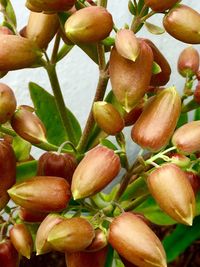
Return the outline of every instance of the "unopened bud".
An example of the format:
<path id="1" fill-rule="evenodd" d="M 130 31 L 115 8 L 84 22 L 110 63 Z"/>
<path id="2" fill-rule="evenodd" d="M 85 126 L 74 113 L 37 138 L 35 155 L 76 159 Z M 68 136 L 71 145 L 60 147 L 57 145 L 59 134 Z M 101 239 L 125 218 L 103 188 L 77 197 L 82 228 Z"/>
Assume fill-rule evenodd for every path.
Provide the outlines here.
<path id="1" fill-rule="evenodd" d="M 99 229 L 96 229 L 95 231 L 95 235 L 94 239 L 93 239 L 91 244 L 84 250 L 87 252 L 93 252 L 98 251 L 107 246 L 107 239 L 106 234 L 103 230 Z"/>
<path id="2" fill-rule="evenodd" d="M 182 168 L 186 168 L 189 167 L 190 163 L 190 159 L 184 155 L 179 153 L 172 153 L 168 156 L 170 157 L 170 162 Z"/>
<path id="3" fill-rule="evenodd" d="M 36 222 L 40 222 L 43 221 L 47 214 L 46 213 L 38 212 L 38 211 L 36 212 L 20 207 L 19 212 L 18 214 L 21 220 L 28 222 L 32 222 L 32 223 Z"/>
<path id="4" fill-rule="evenodd" d="M 0 36 L 1 34 L 6 35 L 13 35 L 14 34 L 8 27 L 4 26 L 0 26 Z"/>
<path id="5" fill-rule="evenodd" d="M 140 101 L 140 103 L 129 112 L 126 112 L 124 116 L 125 127 L 126 126 L 130 126 L 134 124 L 135 124 L 135 123 L 138 119 L 142 113 L 144 108 L 144 101 L 142 101 L 144 100 Z"/>
<path id="6" fill-rule="evenodd" d="M 194 99 L 196 103 L 200 104 L 200 82 L 199 80 L 195 88 L 194 93 Z"/>
<path id="7" fill-rule="evenodd" d="M 171 8 L 177 3 L 180 1 L 178 0 L 166 0 L 162 1 L 156 0 L 145 0 L 145 5 L 149 7 L 154 11 L 158 12 L 162 12 Z"/>
<path id="8" fill-rule="evenodd" d="M 196 172 L 192 171 L 185 171 L 185 173 L 193 189 L 195 195 L 196 195 L 200 188 L 200 178 Z"/>
<path id="9" fill-rule="evenodd" d="M 10 240 L 11 239 L 8 239 L 0 241 L 0 262 L 2 267 L 18 267 L 19 263 L 19 257 L 18 253 L 12 244 Z"/>
<path id="10" fill-rule="evenodd" d="M 0 84 L 0 124 L 2 124 L 6 122 L 11 119 L 11 118 L 15 111 L 16 107 L 16 99 L 13 90 L 5 84 L 1 83 Z"/>
<path id="11" fill-rule="evenodd" d="M 75 3 L 75 0 L 27 0 L 26 3 L 26 7 L 32 11 L 37 12 L 43 12 L 41 11 L 50 12 L 48 11 L 57 12 L 66 11 L 72 8 Z"/>

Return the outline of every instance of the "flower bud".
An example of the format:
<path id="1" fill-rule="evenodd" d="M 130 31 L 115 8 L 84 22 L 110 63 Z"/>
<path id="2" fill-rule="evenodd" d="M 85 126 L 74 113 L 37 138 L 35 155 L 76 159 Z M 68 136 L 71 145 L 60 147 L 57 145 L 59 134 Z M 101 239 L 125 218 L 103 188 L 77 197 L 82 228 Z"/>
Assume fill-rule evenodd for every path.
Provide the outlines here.
<path id="1" fill-rule="evenodd" d="M 171 73 L 171 68 L 168 62 L 164 56 L 151 40 L 147 39 L 144 39 L 144 40 L 150 47 L 152 49 L 154 60 L 160 67 L 161 68 L 161 72 L 157 74 L 153 74 L 151 78 L 150 84 L 154 86 L 162 86 L 166 84 L 169 81 Z"/>
<path id="2" fill-rule="evenodd" d="M 60 177 L 37 176 L 37 177 L 32 178 L 25 181 L 17 184 L 7 191 L 14 202 L 19 205 L 30 210 L 42 212 L 49 212 L 60 211 L 64 209 L 67 205 L 71 196 L 70 190 L 68 182 L 64 179 Z"/>
<path id="3" fill-rule="evenodd" d="M 118 156 L 114 152 L 114 151 L 106 147 L 98 146 L 89 151 L 79 164 L 74 173 L 72 180 L 72 184 L 71 188 L 74 199 L 78 199 L 90 196 L 95 194 L 100 191 L 105 187 L 116 177 L 120 170 L 120 160 Z"/>
<path id="4" fill-rule="evenodd" d="M 154 11 L 158 12 L 162 12 L 171 8 L 177 3 L 180 1 L 178 0 L 166 0 L 162 1 L 156 0 L 145 0 L 145 5 L 149 7 Z"/>
<path id="5" fill-rule="evenodd" d="M 107 251 L 107 247 L 95 252 L 78 252 L 68 253 L 70 252 L 65 253 L 66 263 L 68 267 L 78 267 L 82 266 L 93 267 L 103 267 L 105 266 Z"/>
<path id="6" fill-rule="evenodd" d="M 11 121 L 11 125 L 12 127 L 18 135 L 27 141 L 34 144 L 38 144 L 42 142 L 46 142 L 46 130 L 44 125 L 42 122 L 36 115 L 29 111 L 23 108 L 21 108 L 16 111 L 12 117 Z"/>
<path id="7" fill-rule="evenodd" d="M 142 101 L 144 100 L 140 101 L 140 103 L 129 112 L 126 112 L 124 116 L 125 127 L 126 126 L 130 126 L 134 124 L 135 124 L 135 123 L 138 119 L 142 113 L 144 108 L 144 101 Z"/>
<path id="8" fill-rule="evenodd" d="M 148 88 L 150 81 L 152 72 L 153 56 L 151 48 L 142 40 L 139 40 L 140 48 L 140 53 L 135 62 L 129 61 L 131 60 L 126 59 L 119 54 L 114 46 L 111 52 L 109 69 L 112 88 L 114 94 L 119 102 L 124 106 L 127 111 L 129 111 L 139 102 L 146 92 Z"/>
<path id="9" fill-rule="evenodd" d="M 0 71 L 5 71 L 21 69 L 30 67 L 34 64 L 38 62 L 38 60 L 42 57 L 42 53 L 34 42 L 28 39 L 19 36 L 13 35 L 0 35 Z"/>
<path id="10" fill-rule="evenodd" d="M 131 30 L 125 29 L 121 29 L 123 30 L 118 31 L 115 39 L 115 44 L 117 51 L 121 56 L 134 62 L 135 62 L 140 52 L 140 46 L 138 40 L 135 35 Z"/>
<path id="11" fill-rule="evenodd" d="M 95 43 L 100 41 L 108 37 L 113 27 L 113 22 L 111 14 L 104 8 L 99 6 L 91 6 L 79 10 L 77 11 L 68 18 L 65 24 L 65 31 L 68 38 L 75 43 Z"/>
<path id="12" fill-rule="evenodd" d="M 167 213 L 171 217 L 178 222 L 188 225 L 192 225 L 193 218 L 195 213 L 195 198 L 193 190 L 191 185 L 185 173 L 177 166 L 171 163 L 163 165 L 155 170 L 148 176 L 147 181 L 148 186 L 149 190 L 156 201 L 163 211 Z"/>
<path id="13" fill-rule="evenodd" d="M 38 162 L 38 166 L 37 175 L 40 176 L 55 176 L 64 178 L 69 182 L 67 183 L 71 183 L 72 177 L 75 170 L 77 166 L 77 163 L 76 158 L 72 155 L 68 153 L 59 153 L 61 154 L 54 152 L 46 152 L 39 158 Z"/>
<path id="14" fill-rule="evenodd" d="M 36 212 L 20 207 L 19 212 L 18 214 L 20 219 L 27 222 L 39 222 L 43 221 L 47 214 L 46 213 L 38 212 L 38 211 Z"/>
<path id="15" fill-rule="evenodd" d="M 10 229 L 9 233 L 10 239 L 16 250 L 23 256 L 29 259 L 30 259 L 32 251 L 33 251 L 33 242 L 32 237 L 26 226 L 23 224 L 16 224 Z"/>
<path id="16" fill-rule="evenodd" d="M 16 99 L 14 93 L 11 88 L 6 85 L 7 84 L 0 83 L 0 124 L 2 124 L 6 122 L 11 119 L 11 118 L 15 111 L 16 107 Z"/>
<path id="17" fill-rule="evenodd" d="M 200 42 L 200 30 L 199 32 L 200 24 L 200 14 L 196 11 L 188 6 L 184 5 L 179 5 L 174 8 L 164 17 L 163 22 L 164 27 L 167 32 L 176 39 L 186 43 L 193 44 L 199 44 Z"/>
<path id="18" fill-rule="evenodd" d="M 181 53 L 178 60 L 178 72 L 184 77 L 191 77 L 195 75 L 199 68 L 199 60 L 200 60 L 198 51 L 194 48 L 194 47 L 190 46 L 186 48 L 185 48 Z"/>
<path id="19" fill-rule="evenodd" d="M 185 173 L 191 185 L 195 195 L 196 195 L 200 188 L 200 178 L 197 174 L 196 172 L 190 171 L 185 171 Z"/>
<path id="20" fill-rule="evenodd" d="M 75 2 L 75 0 L 26 0 L 26 7 L 32 11 L 36 12 L 40 12 L 45 11 L 50 12 L 48 11 L 57 12 L 66 11 L 72 8 Z"/>
<path id="21" fill-rule="evenodd" d="M 56 33 L 58 29 L 59 25 L 59 22 L 57 14 L 46 14 L 42 13 L 30 12 L 30 14 L 27 26 L 24 33 L 25 37 L 29 39 L 34 41 L 40 48 L 42 48 L 46 49 L 48 45 Z"/>
<path id="22" fill-rule="evenodd" d="M 104 231 L 98 228 L 95 231 L 95 235 L 94 239 L 93 239 L 91 244 L 84 250 L 87 252 L 93 252 L 98 251 L 107 246 L 107 240 L 106 235 Z"/>
<path id="23" fill-rule="evenodd" d="M 172 142 L 173 144 L 181 153 L 188 154 L 194 153 L 200 151 L 200 137 L 199 139 L 200 133 L 200 120 L 196 121 L 188 122 L 176 130 L 172 138 Z"/>
<path id="24" fill-rule="evenodd" d="M 94 118 L 98 126 L 106 133 L 110 135 L 115 135 L 123 130 L 124 126 L 124 122 L 122 117 L 118 111 L 112 104 L 102 101 L 97 101 L 99 102 L 95 102 L 93 106 L 93 112 Z"/>
<path id="25" fill-rule="evenodd" d="M 42 222 L 39 227 L 37 231 L 35 243 L 37 256 L 38 255 L 39 255 L 47 253 L 51 251 L 52 249 L 51 245 L 50 244 L 47 240 L 48 235 L 51 229 L 57 224 L 63 221 L 64 219 L 64 218 L 57 214 L 50 214 L 46 216 L 46 217 Z"/>
<path id="26" fill-rule="evenodd" d="M 17 252 L 9 239 L 4 240 L 0 241 L 0 262 L 2 267 L 18 267 L 19 265 L 18 266 L 19 261 L 19 257 Z"/>
<path id="27" fill-rule="evenodd" d="M 110 225 L 109 232 L 109 237 L 108 241 L 117 252 L 123 257 L 131 263 L 138 266 L 149 267 L 159 266 L 160 267 L 167 267 L 166 261 L 166 257 L 165 252 L 161 243 L 157 236 L 154 233 L 142 220 L 132 213 L 128 212 L 126 212 L 115 218 Z"/>
<path id="28" fill-rule="evenodd" d="M 2 192 L 0 196 L 0 211 L 4 209 L 8 202 L 9 202 L 10 198 L 7 192 L 5 191 L 6 192 Z"/>
<path id="29" fill-rule="evenodd" d="M 168 144 L 169 140 L 175 129 L 181 110 L 181 100 L 174 86 L 169 88 L 162 91 L 157 95 L 150 99 L 141 115 L 137 121 L 134 125 L 132 129 L 131 136 L 134 141 L 142 147 L 148 149 L 152 151 L 158 151 L 164 147 Z"/>
<path id="30" fill-rule="evenodd" d="M 124 267 L 138 267 L 136 265 L 131 263 L 124 258 L 122 257 L 120 257 L 124 265 Z"/>
<path id="31" fill-rule="evenodd" d="M 194 93 L 194 99 L 196 103 L 200 104 L 200 82 L 199 80 L 195 88 Z"/>
<path id="32" fill-rule="evenodd" d="M 13 33 L 8 27 L 4 26 L 0 26 L 0 35 L 13 35 Z"/>
<path id="33" fill-rule="evenodd" d="M 75 217 L 70 219 L 66 219 L 55 225 L 49 232 L 47 240 L 50 243 L 54 250 L 62 252 L 75 252 L 83 250 L 90 245 L 92 241 L 95 236 L 95 233 L 93 228 L 91 224 L 85 219 L 79 217 Z"/>

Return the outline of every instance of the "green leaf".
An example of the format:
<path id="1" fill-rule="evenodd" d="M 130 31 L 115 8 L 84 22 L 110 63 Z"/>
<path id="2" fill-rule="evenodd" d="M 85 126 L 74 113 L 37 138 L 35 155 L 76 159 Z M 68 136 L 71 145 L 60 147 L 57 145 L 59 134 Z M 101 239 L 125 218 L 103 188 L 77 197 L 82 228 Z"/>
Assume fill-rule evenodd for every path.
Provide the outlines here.
<path id="1" fill-rule="evenodd" d="M 186 104 L 186 105 L 182 107 L 182 113 L 186 113 L 190 111 L 194 110 L 200 107 L 198 103 L 197 104 L 193 98 L 191 101 Z"/>
<path id="2" fill-rule="evenodd" d="M 199 216 L 194 219 L 193 226 L 187 226 L 179 224 L 176 228 L 171 234 L 164 238 L 163 243 L 167 255 L 167 259 L 168 263 L 169 263 L 176 259 L 180 254 L 184 252 L 186 248 L 187 248 L 196 240 L 200 238 L 200 226 L 199 228 L 200 222 L 200 216 Z"/>
<path id="3" fill-rule="evenodd" d="M 146 27 L 149 32 L 156 35 L 160 35 L 164 33 L 165 31 L 164 29 L 158 26 L 153 24 L 146 21 L 145 24 Z"/>
<path id="4" fill-rule="evenodd" d="M 75 45 L 70 45 L 64 44 L 60 50 L 59 51 L 56 58 L 56 62 L 58 62 L 66 56 L 71 50 L 74 46 Z"/>
<path id="5" fill-rule="evenodd" d="M 128 5 L 129 12 L 133 15 L 136 15 L 136 9 L 132 1 L 133 0 L 129 0 Z"/>
<path id="6" fill-rule="evenodd" d="M 29 161 L 21 163 L 17 165 L 17 171 L 16 180 L 17 182 L 21 182 L 32 177 L 36 176 L 37 170 L 37 161 L 35 160 L 31 161 Z"/>
<path id="7" fill-rule="evenodd" d="M 38 85 L 34 83 L 31 82 L 29 85 L 29 89 L 31 97 L 32 100 L 36 111 L 36 113 L 40 119 L 41 119 L 45 126 L 47 131 L 47 138 L 48 142 L 58 146 L 62 144 L 64 142 L 68 140 L 68 137 L 63 126 L 56 104 L 54 97 L 50 94 L 44 89 Z M 70 110 L 66 108 L 67 114 L 69 116 L 72 128 L 73 128 L 75 139 L 76 137 L 76 142 L 76 146 L 81 136 L 81 129 L 79 123 L 75 117 Z"/>
<path id="8" fill-rule="evenodd" d="M 118 149 L 115 144 L 113 144 L 110 140 L 106 139 L 101 139 L 100 142 L 100 144 L 106 147 L 115 151 L 115 150 L 119 150 Z"/>
<path id="9" fill-rule="evenodd" d="M 78 44 L 78 47 L 83 51 L 97 64 L 98 64 L 98 59 L 97 46 L 93 44 Z"/>
<path id="10" fill-rule="evenodd" d="M 159 74 L 162 70 L 160 66 L 154 61 L 153 60 L 152 71 L 153 76 L 154 75 Z"/>
<path id="11" fill-rule="evenodd" d="M 7 0 L 6 6 L 5 7 L 5 11 L 7 14 L 9 18 L 12 22 L 15 27 L 16 27 L 17 24 L 16 17 L 13 7 L 10 0 Z M 9 22 L 5 17 L 5 19 L 9 24 Z"/>
<path id="12" fill-rule="evenodd" d="M 188 113 L 181 113 L 181 114 L 178 121 L 176 128 L 178 128 L 187 123 L 188 121 Z"/>
<path id="13" fill-rule="evenodd" d="M 172 225 L 176 223 L 175 221 L 162 211 L 158 205 L 153 198 L 154 197 L 149 196 L 147 200 L 143 202 L 140 206 L 137 207 L 134 211 L 142 213 L 148 219 L 152 222 L 159 225 Z"/>
<path id="14" fill-rule="evenodd" d="M 195 120 L 200 120 L 200 107 L 196 109 L 194 115 L 194 120 L 197 121 Z"/>
<path id="15" fill-rule="evenodd" d="M 112 104 L 119 112 L 122 116 L 124 115 L 125 111 L 123 107 L 116 98 L 115 95 L 114 96 L 112 89 L 108 94 L 105 99 L 105 101 Z"/>
<path id="16" fill-rule="evenodd" d="M 31 144 L 25 140 L 18 136 L 17 136 L 13 138 L 12 146 L 14 150 L 17 161 L 23 161 L 28 160 L 30 156 Z"/>

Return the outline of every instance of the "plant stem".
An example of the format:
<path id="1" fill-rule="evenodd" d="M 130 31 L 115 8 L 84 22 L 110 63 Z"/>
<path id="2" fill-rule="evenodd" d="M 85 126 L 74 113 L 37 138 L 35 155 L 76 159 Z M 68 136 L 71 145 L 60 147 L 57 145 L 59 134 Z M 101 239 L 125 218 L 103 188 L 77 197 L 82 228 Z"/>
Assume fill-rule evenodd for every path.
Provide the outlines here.
<path id="1" fill-rule="evenodd" d="M 74 135 L 74 132 L 72 127 L 71 122 L 69 118 L 67 113 L 65 104 L 60 86 L 57 75 L 55 65 L 50 63 L 47 63 L 45 67 L 46 70 L 48 74 L 51 85 L 55 99 L 57 107 L 59 111 L 62 122 L 69 140 L 70 141 L 74 144 L 76 143 L 76 139 Z"/>
<path id="2" fill-rule="evenodd" d="M 134 209 L 144 202 L 147 198 L 148 198 L 149 194 L 149 193 L 142 196 L 137 198 L 126 207 L 123 209 L 126 211 L 130 211 Z"/>
<path id="3" fill-rule="evenodd" d="M 55 64 L 56 63 L 57 55 L 59 47 L 60 41 L 60 35 L 61 34 L 57 33 L 56 38 L 55 40 L 53 49 L 51 59 L 51 64 Z"/>
<path id="4" fill-rule="evenodd" d="M 97 3 L 98 6 L 101 6 L 106 8 L 107 6 L 107 0 L 98 0 Z"/>

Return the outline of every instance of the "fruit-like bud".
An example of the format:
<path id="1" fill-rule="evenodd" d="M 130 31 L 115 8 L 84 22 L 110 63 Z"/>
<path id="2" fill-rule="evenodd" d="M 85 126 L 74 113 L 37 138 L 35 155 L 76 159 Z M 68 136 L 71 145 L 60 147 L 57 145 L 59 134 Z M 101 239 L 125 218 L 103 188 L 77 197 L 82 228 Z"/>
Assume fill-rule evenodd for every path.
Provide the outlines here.
<path id="1" fill-rule="evenodd" d="M 20 207 L 19 212 L 18 214 L 21 220 L 28 222 L 39 222 L 43 221 L 47 214 L 45 213 L 38 212 L 38 211 L 36 212 Z"/>
<path id="2" fill-rule="evenodd" d="M 18 135 L 27 141 L 31 143 L 36 144 L 43 142 L 46 142 L 46 130 L 44 125 L 42 122 L 36 115 L 29 111 L 23 108 L 21 108 L 16 111 L 12 117 L 11 121 L 11 125 L 12 127 Z"/>
<path id="3" fill-rule="evenodd" d="M 199 139 L 200 133 L 200 120 L 196 121 L 188 122 L 176 130 L 172 138 L 172 142 L 173 144 L 181 153 L 188 154 L 194 153 L 200 151 L 200 137 Z"/>
<path id="4" fill-rule="evenodd" d="M 115 135 L 123 130 L 124 126 L 124 121 L 122 117 L 116 108 L 111 104 L 103 101 L 98 101 L 100 102 L 95 102 L 93 106 L 93 112 L 94 118 L 98 126 L 106 133 L 110 135 Z"/>
<path id="5" fill-rule="evenodd" d="M 117 51 L 115 47 L 113 48 L 111 52 L 109 69 L 111 82 L 112 86 L 113 92 L 117 99 L 125 108 L 129 112 L 140 100 L 143 97 L 147 90 L 150 82 L 152 71 L 153 58 L 153 54 L 151 49 L 143 40 L 139 40 L 140 48 L 140 53 L 135 62 L 133 62 L 121 56 Z"/>
<path id="6" fill-rule="evenodd" d="M 79 217 L 75 217 L 70 219 L 66 219 L 55 225 L 49 232 L 47 240 L 50 243 L 54 250 L 62 252 L 75 252 L 83 250 L 90 245 L 92 241 L 95 236 L 95 233 L 93 228 L 91 224 L 85 219 Z"/>
<path id="7" fill-rule="evenodd" d="M 0 84 L 0 124 L 2 124 L 6 122 L 11 118 L 15 111 L 16 107 L 16 99 L 12 89 L 5 84 L 1 83 Z"/>
<path id="8" fill-rule="evenodd" d="M 69 183 L 71 183 L 72 177 L 75 170 L 77 166 L 77 162 L 75 157 L 72 155 L 68 153 L 67 153 L 46 152 L 39 158 L 38 162 L 38 166 L 37 175 L 40 176 L 53 176 L 62 177 L 66 179 Z"/>
<path id="9" fill-rule="evenodd" d="M 2 267 L 18 267 L 19 259 L 18 253 L 14 247 L 9 239 L 7 239 L 0 242 L 0 262 Z"/>
<path id="10" fill-rule="evenodd" d="M 138 266 L 147 267 L 153 267 L 157 266 L 162 267 L 166 267 L 166 256 L 162 245 L 159 239 L 149 227 L 142 220 L 132 213 L 128 212 L 124 212 L 118 217 L 114 219 L 110 225 L 109 232 L 109 237 L 108 241 L 117 252 L 123 257 L 131 263 Z"/>
<path id="11" fill-rule="evenodd" d="M 51 229 L 57 224 L 64 220 L 64 218 L 57 214 L 49 214 L 42 222 L 39 227 L 37 231 L 35 243 L 37 256 L 38 255 L 39 255 L 47 253 L 51 251 L 52 249 L 51 245 L 50 244 L 47 240 L 48 235 Z"/>
<path id="12" fill-rule="evenodd" d="M 74 199 L 78 199 L 90 196 L 95 194 L 105 187 L 116 177 L 120 170 L 120 160 L 118 156 L 114 152 L 114 151 L 106 147 L 98 146 L 89 151 L 79 164 L 74 173 L 72 180 L 72 186 L 71 188 Z"/>
<path id="13" fill-rule="evenodd" d="M 134 264 L 133 264 L 125 259 L 126 258 L 120 257 L 124 265 L 124 267 L 138 267 Z"/>
<path id="14" fill-rule="evenodd" d="M 200 42 L 200 30 L 199 32 L 200 24 L 200 14 L 196 11 L 188 6 L 184 5 L 178 5 L 178 6 L 174 8 L 165 16 L 163 20 L 163 24 L 165 29 L 170 35 L 179 40 L 186 43 L 193 44 L 199 44 Z"/>
<path id="15" fill-rule="evenodd" d="M 175 129 L 181 110 L 181 100 L 174 86 L 169 88 L 162 91 L 157 95 L 150 99 L 145 108 L 143 112 L 137 121 L 134 125 L 132 129 L 131 135 L 133 140 L 142 147 L 148 149 L 152 151 L 158 151 L 167 145 L 169 140 Z"/>
<path id="16" fill-rule="evenodd" d="M 148 187 L 152 195 L 155 199 L 158 204 L 164 212 L 165 212 L 175 220 L 180 223 L 188 225 L 192 225 L 193 218 L 195 214 L 195 198 L 193 190 L 191 185 L 185 173 L 177 166 L 171 163 L 163 165 L 155 170 L 149 175 L 147 179 Z"/>
<path id="17" fill-rule="evenodd" d="M 190 171 L 185 171 L 185 173 L 193 189 L 195 195 L 196 195 L 200 188 L 200 178 L 197 174 L 196 172 Z"/>
<path id="18" fill-rule="evenodd" d="M 145 0 L 145 5 L 149 7 L 154 11 L 158 12 L 162 12 L 171 8 L 177 3 L 180 1 L 178 0 L 166 0 L 162 1 L 156 0 Z"/>
<path id="19" fill-rule="evenodd" d="M 121 56 L 134 62 L 135 62 L 139 54 L 140 50 L 140 46 L 138 40 L 133 32 L 133 31 L 127 29 L 123 29 L 119 31 L 118 30 L 115 40 L 115 44 L 117 51 Z"/>
<path id="20" fill-rule="evenodd" d="M 106 235 L 104 231 L 100 229 L 96 229 L 95 231 L 95 235 L 94 239 L 93 239 L 91 244 L 84 250 L 87 252 L 93 252 L 98 251 L 107 246 L 107 239 Z"/>
<path id="21" fill-rule="evenodd" d="M 75 0 L 27 0 L 26 3 L 26 7 L 32 11 L 37 12 L 45 11 L 50 12 L 48 11 L 57 12 L 66 11 L 72 8 L 75 2 Z"/>
<path id="22" fill-rule="evenodd" d="M 82 266 L 93 267 L 103 267 L 105 266 L 107 251 L 107 247 L 95 252 L 83 252 L 65 253 L 66 263 L 68 267 L 78 267 Z"/>
<path id="23" fill-rule="evenodd" d="M 189 167 L 190 163 L 190 159 L 184 155 L 179 153 L 171 153 L 169 156 L 171 160 L 170 162 L 182 168 L 184 168 Z"/>
<path id="24" fill-rule="evenodd" d="M 72 15 L 68 18 L 65 24 L 65 31 L 68 38 L 75 43 L 95 43 L 100 41 L 108 37 L 113 27 L 113 22 L 111 14 L 104 8 L 99 6 L 90 6 L 92 7 L 87 7 L 79 10 L 77 11 Z"/>
<path id="25" fill-rule="evenodd" d="M 16 250 L 23 256 L 29 259 L 30 259 L 32 251 L 33 251 L 33 242 L 32 237 L 29 231 L 25 225 L 23 224 L 16 224 L 10 229 L 9 233 L 10 239 Z"/>
<path id="26" fill-rule="evenodd" d="M 49 43 L 57 32 L 59 26 L 59 22 L 57 14 L 46 14 L 42 13 L 30 12 L 30 14 L 27 26 L 25 29 L 24 36 L 25 37 L 29 39 L 34 41 L 40 48 L 44 48 L 46 49 Z"/>
<path id="27" fill-rule="evenodd" d="M 194 99 L 196 103 L 200 104 L 200 82 L 199 80 L 195 88 L 194 93 Z"/>
<path id="28" fill-rule="evenodd" d="M 60 211 L 64 209 L 67 205 L 71 196 L 69 185 L 67 181 L 63 178 L 59 177 L 39 176 L 32 178 L 25 181 L 17 184 L 7 191 L 14 202 L 20 206 L 34 211 L 45 212 L 49 212 Z"/>
<path id="29" fill-rule="evenodd" d="M 38 60 L 42 57 L 42 53 L 41 52 L 33 41 L 19 36 L 13 35 L 0 35 L 0 71 L 6 71 L 27 68 L 38 62 Z"/>
<path id="30" fill-rule="evenodd" d="M 13 35 L 14 34 L 8 27 L 4 26 L 0 26 L 0 36 L 1 34 L 5 35 L 3 34 L 8 35 Z"/>
<path id="31" fill-rule="evenodd" d="M 160 86 L 164 85 L 169 81 L 171 73 L 171 68 L 168 62 L 164 56 L 151 40 L 147 39 L 144 39 L 144 40 L 150 47 L 152 49 L 154 60 L 160 67 L 161 68 L 161 72 L 157 74 L 153 74 L 151 78 L 150 84 L 154 86 Z"/>
<path id="32" fill-rule="evenodd" d="M 198 51 L 194 48 L 194 47 L 190 46 L 186 48 L 185 48 L 181 53 L 178 60 L 178 70 L 180 74 L 184 77 L 190 77 L 194 76 L 197 71 L 198 71 L 199 67 L 200 60 Z"/>
<path id="33" fill-rule="evenodd" d="M 133 108 L 130 112 L 126 112 L 124 116 L 125 127 L 126 126 L 130 126 L 134 124 L 135 124 L 135 123 L 138 119 L 142 113 L 144 108 L 144 101 L 141 101 L 137 106 Z"/>
<path id="34" fill-rule="evenodd" d="M 8 202 L 9 202 L 10 198 L 7 192 L 6 191 L 2 193 L 1 192 L 0 199 L 0 211 L 4 209 Z"/>

